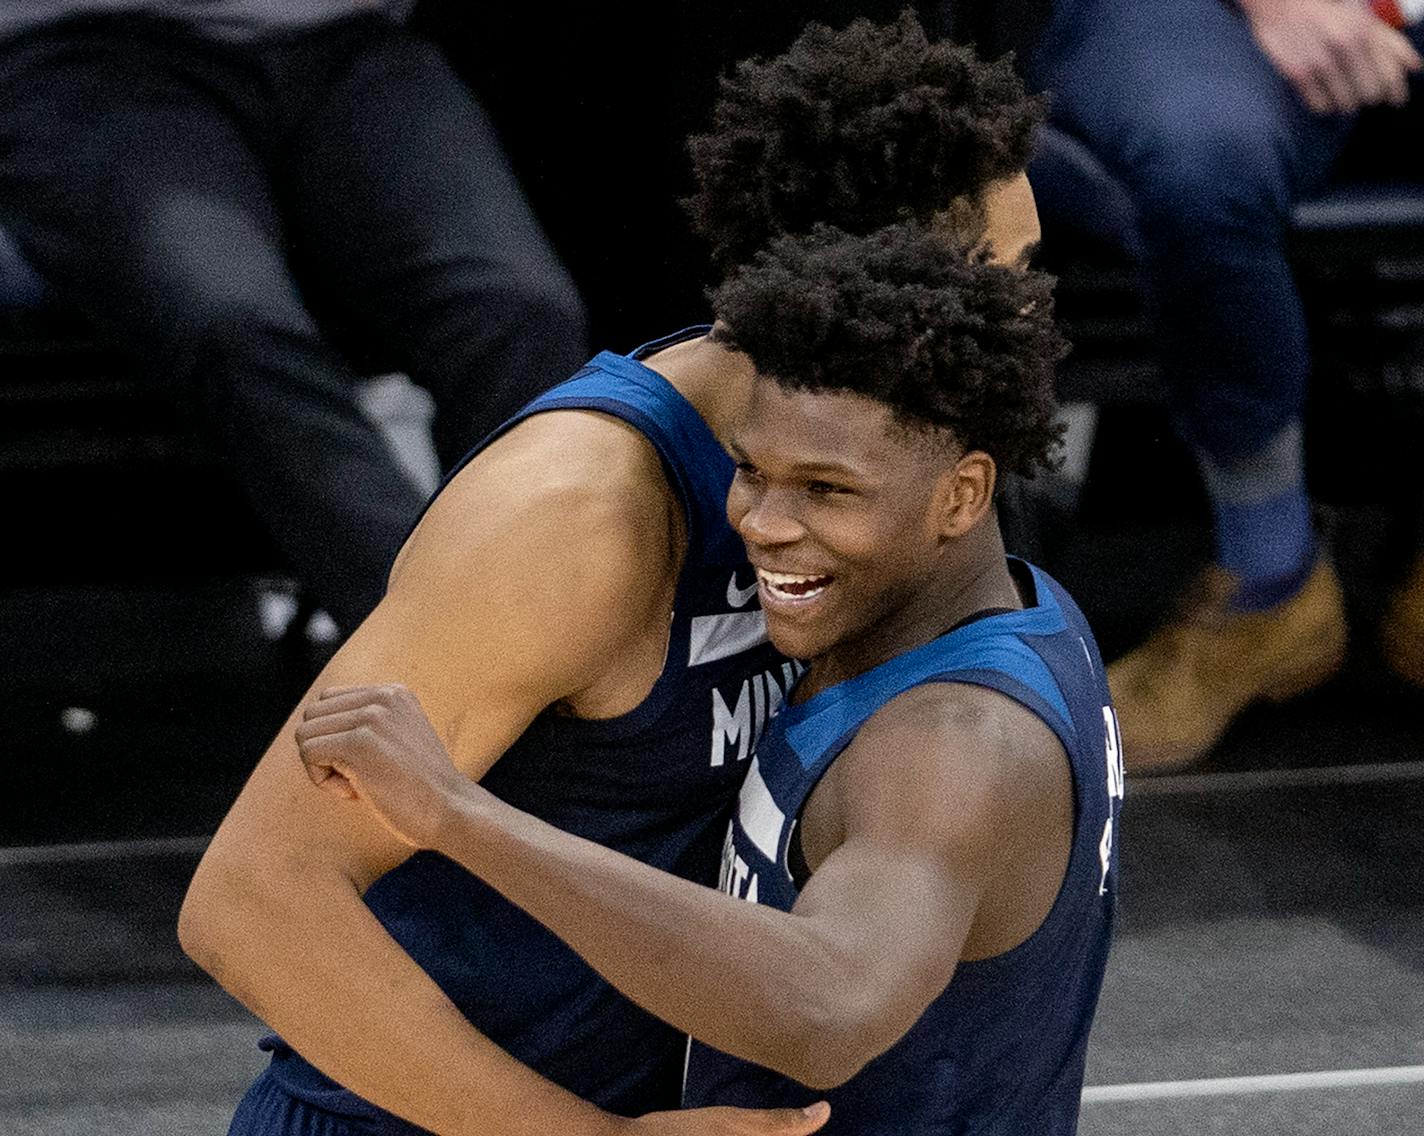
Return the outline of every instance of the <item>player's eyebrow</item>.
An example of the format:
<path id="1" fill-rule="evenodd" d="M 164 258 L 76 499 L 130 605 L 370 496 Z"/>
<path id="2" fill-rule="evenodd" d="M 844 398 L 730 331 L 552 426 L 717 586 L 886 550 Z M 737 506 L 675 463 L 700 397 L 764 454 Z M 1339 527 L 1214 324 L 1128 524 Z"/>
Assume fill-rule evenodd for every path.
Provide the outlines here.
<path id="1" fill-rule="evenodd" d="M 819 475 L 828 475 L 852 484 L 860 484 L 864 478 L 864 473 L 848 465 L 831 460 L 811 460 L 792 462 L 790 472 L 798 476 L 810 478 Z M 735 439 L 729 437 L 726 442 L 726 449 L 735 462 L 750 461 L 749 457 Z"/>
<path id="2" fill-rule="evenodd" d="M 794 468 L 797 473 L 806 476 L 821 474 L 829 475 L 845 481 L 858 483 L 864 475 L 853 467 L 832 461 L 809 461 L 795 464 Z"/>

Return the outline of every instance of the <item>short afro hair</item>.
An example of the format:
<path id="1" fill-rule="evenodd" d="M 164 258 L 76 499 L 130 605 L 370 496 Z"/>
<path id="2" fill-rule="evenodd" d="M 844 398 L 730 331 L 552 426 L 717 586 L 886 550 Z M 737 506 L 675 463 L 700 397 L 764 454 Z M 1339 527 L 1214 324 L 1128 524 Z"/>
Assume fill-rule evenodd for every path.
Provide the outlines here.
<path id="1" fill-rule="evenodd" d="M 908 222 L 858 237 L 821 225 L 808 234 L 782 236 L 710 294 L 718 319 L 712 337 L 730 349 L 746 354 L 759 372 L 791 390 L 854 393 L 886 405 L 903 426 L 943 434 L 963 449 L 986 451 L 1001 469 L 1028 477 L 1054 465 L 1062 428 L 1055 424 L 1054 374 L 1067 347 L 1052 322 L 1052 277 L 999 265 L 961 249 L 946 250 L 945 238 Z"/>
<path id="2" fill-rule="evenodd" d="M 1009 57 L 987 64 L 966 47 L 930 40 L 909 8 L 896 21 L 882 26 L 861 17 L 839 32 L 813 22 L 785 53 L 775 58 L 743 61 L 722 80 L 709 131 L 689 139 L 696 189 L 684 202 L 694 229 L 710 244 L 713 265 L 724 274 L 784 232 L 807 232 L 816 223 L 827 223 L 850 232 L 867 233 L 904 218 L 924 221 L 958 197 L 976 198 L 989 183 L 1023 172 L 1045 109 L 1042 98 L 1029 96 Z"/>

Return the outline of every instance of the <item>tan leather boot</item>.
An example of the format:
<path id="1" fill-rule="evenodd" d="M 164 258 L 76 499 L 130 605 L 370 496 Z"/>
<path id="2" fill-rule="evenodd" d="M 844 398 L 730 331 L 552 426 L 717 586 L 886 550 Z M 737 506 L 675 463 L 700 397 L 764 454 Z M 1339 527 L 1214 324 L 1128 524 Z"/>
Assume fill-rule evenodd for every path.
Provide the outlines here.
<path id="1" fill-rule="evenodd" d="M 1347 636 L 1340 582 L 1328 560 L 1322 557 L 1300 592 L 1265 612 L 1234 612 L 1228 605 L 1238 586 L 1236 579 L 1218 567 L 1207 568 L 1183 614 L 1108 668 L 1108 680 L 1120 721 L 1125 765 L 1131 773 L 1160 772 L 1187 765 L 1207 753 L 1242 709 L 1260 700 L 1282 701 L 1322 684 L 1338 669 L 1344 658 Z"/>
<path id="2" fill-rule="evenodd" d="M 1381 642 L 1385 659 L 1389 666 L 1399 674 L 1416 685 L 1424 686 L 1424 555 L 1420 555 L 1404 585 L 1392 597 L 1381 625 Z"/>

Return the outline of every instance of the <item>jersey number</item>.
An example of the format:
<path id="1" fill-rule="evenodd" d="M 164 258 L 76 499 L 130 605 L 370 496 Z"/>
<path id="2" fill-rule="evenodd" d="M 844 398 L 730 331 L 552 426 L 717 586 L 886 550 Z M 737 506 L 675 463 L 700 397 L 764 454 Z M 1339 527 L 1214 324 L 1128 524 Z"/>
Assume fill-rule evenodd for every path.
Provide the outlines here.
<path id="1" fill-rule="evenodd" d="M 1112 865 L 1114 842 L 1114 803 L 1123 799 L 1125 788 L 1125 778 L 1120 731 L 1116 714 L 1112 706 L 1104 706 L 1106 779 L 1109 813 L 1099 845 L 1101 876 L 1099 894 L 1106 895 L 1108 876 Z"/>

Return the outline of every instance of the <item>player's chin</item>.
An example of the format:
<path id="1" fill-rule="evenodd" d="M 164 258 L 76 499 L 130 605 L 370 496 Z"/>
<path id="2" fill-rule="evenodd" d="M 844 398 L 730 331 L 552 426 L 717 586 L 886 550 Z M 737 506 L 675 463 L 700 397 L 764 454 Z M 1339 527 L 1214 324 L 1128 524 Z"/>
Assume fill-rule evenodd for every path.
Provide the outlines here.
<path id="1" fill-rule="evenodd" d="M 833 610 L 819 610 L 813 611 L 764 609 L 768 637 L 773 645 L 781 654 L 794 659 L 810 660 L 821 654 L 835 642 L 837 622 Z"/>

